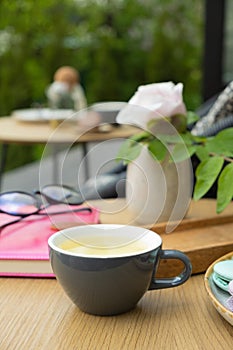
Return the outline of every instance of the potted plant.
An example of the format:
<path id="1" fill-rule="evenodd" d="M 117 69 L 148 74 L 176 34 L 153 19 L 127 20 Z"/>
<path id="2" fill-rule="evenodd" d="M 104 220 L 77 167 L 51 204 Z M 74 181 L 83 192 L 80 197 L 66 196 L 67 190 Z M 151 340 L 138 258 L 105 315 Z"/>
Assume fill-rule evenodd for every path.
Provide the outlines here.
<path id="1" fill-rule="evenodd" d="M 186 110 L 182 95 L 183 87 L 181 83 L 176 85 L 170 82 L 140 86 L 125 108 L 117 115 L 117 122 L 121 124 L 130 124 L 135 125 L 142 129 L 139 133 L 124 142 L 119 151 L 117 158 L 123 160 L 128 166 L 126 192 L 127 201 L 142 223 L 149 223 L 149 221 L 182 220 L 187 210 L 191 197 L 195 200 L 202 199 L 217 180 L 216 212 L 221 213 L 231 201 L 233 196 L 233 127 L 228 127 L 211 137 L 197 136 L 190 130 L 190 126 L 200 118 L 195 113 Z M 194 173 L 190 174 L 191 160 L 194 155 L 200 161 Z M 146 219 L 140 219 L 141 212 L 149 212 Z M 168 203 L 171 207 L 164 217 L 164 208 Z M 137 175 L 137 169 L 141 169 L 145 179 Z M 150 219 L 156 205 L 159 207 L 156 214 Z M 177 192 L 171 197 L 172 189 L 179 187 Z M 192 175 L 195 179 L 195 185 L 193 189 Z M 166 188 L 161 195 L 161 187 Z M 142 205 L 135 209 L 140 201 Z M 146 190 L 147 196 L 143 199 Z M 170 198 L 166 203 L 166 197 Z M 135 198 L 132 193 L 136 193 Z M 161 173 L 158 177 L 157 172 Z"/>

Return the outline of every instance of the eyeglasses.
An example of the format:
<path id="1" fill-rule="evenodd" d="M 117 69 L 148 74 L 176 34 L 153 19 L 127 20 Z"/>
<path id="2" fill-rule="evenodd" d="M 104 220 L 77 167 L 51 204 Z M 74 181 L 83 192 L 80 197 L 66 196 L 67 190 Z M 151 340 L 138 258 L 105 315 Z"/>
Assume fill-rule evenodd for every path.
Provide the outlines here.
<path id="1" fill-rule="evenodd" d="M 80 212 L 85 211 L 92 212 L 92 208 L 86 207 L 57 211 L 47 212 L 47 208 L 53 205 L 59 204 L 74 205 L 79 205 L 83 203 L 83 199 L 81 194 L 72 188 L 68 186 L 54 185 L 48 185 L 39 190 L 35 191 L 34 194 L 29 193 L 21 191 L 11 191 L 5 192 L 0 194 L 0 213 L 4 213 L 13 216 L 17 216 L 17 219 L 5 224 L 0 225 L 0 230 L 23 219 L 32 215 L 54 215 L 67 213 L 72 212 Z"/>

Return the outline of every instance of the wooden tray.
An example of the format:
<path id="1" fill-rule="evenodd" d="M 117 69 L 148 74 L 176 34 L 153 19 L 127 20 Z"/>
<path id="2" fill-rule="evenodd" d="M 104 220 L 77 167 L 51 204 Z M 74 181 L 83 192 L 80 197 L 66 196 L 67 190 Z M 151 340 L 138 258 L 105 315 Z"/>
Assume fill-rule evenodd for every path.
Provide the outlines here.
<path id="1" fill-rule="evenodd" d="M 195 202 L 191 202 L 190 208 L 186 217 L 176 228 L 173 232 L 165 234 L 167 223 L 160 223 L 149 228 L 160 234 L 163 240 L 163 249 L 177 249 L 182 251 L 188 255 L 191 260 L 193 268 L 193 274 L 201 273 L 205 272 L 212 262 L 227 253 L 233 251 L 233 202 L 228 206 L 222 214 L 216 214 L 216 201 L 211 199 L 205 199 Z M 101 223 L 112 223 L 136 225 L 126 207 L 124 199 L 117 199 L 115 200 L 109 200 L 93 201 L 94 205 L 100 208 L 101 212 Z M 178 261 L 168 261 L 162 260 L 158 272 L 159 276 L 173 276 L 179 272 L 182 268 L 182 264 Z"/>
<path id="2" fill-rule="evenodd" d="M 217 259 L 229 252 L 233 251 L 233 202 L 222 214 L 216 214 L 216 200 L 205 199 L 197 202 L 192 202 L 187 216 L 176 228 L 171 234 L 165 234 L 166 223 L 157 224 L 151 229 L 160 234 L 163 240 L 163 247 L 169 249 L 178 249 L 186 253 L 189 257 L 192 263 L 193 269 L 193 274 L 205 272 L 208 267 Z M 160 265 L 159 275 L 167 274 L 170 269 L 169 276 L 181 270 L 182 264 L 177 261 L 162 261 Z"/>

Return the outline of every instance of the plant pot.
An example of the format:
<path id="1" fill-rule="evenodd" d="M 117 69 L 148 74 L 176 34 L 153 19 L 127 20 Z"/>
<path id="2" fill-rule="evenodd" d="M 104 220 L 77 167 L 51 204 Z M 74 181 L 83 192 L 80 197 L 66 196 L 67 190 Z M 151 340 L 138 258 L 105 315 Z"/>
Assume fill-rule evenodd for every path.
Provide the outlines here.
<path id="1" fill-rule="evenodd" d="M 168 155 L 163 162 L 159 162 L 154 159 L 148 151 L 146 147 L 143 147 L 139 157 L 128 165 L 126 181 L 126 199 L 128 208 L 133 215 L 136 222 L 140 224 L 153 224 L 157 222 L 168 222 L 181 221 L 187 212 L 191 200 L 192 190 L 192 167 L 190 159 L 178 163 L 170 162 Z"/>

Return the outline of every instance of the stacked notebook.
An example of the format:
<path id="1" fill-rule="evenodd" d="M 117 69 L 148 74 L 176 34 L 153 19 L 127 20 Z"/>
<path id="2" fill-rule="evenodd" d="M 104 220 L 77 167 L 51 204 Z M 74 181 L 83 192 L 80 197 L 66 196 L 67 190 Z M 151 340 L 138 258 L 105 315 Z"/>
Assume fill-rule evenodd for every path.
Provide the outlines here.
<path id="1" fill-rule="evenodd" d="M 70 226 L 99 223 L 99 211 L 93 207 L 91 212 L 87 211 L 76 213 L 74 212 L 63 214 L 49 216 L 31 216 L 18 223 L 9 226 L 0 231 L 0 276 L 54 277 L 51 267 L 49 259 L 48 239 L 52 234 L 61 229 Z M 12 217 L 4 214 L 0 214 L 0 224 L 7 222 L 12 221 Z"/>

